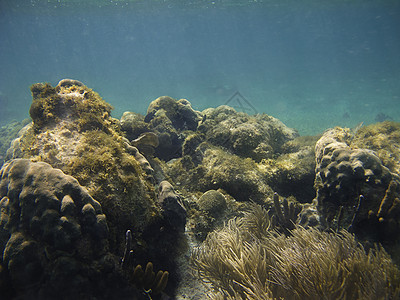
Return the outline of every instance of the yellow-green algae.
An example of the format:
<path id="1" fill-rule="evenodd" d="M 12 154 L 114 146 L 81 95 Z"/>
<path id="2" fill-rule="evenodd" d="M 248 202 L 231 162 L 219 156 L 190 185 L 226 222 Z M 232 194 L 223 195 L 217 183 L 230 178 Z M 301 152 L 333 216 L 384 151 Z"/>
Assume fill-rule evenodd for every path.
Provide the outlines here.
<path id="1" fill-rule="evenodd" d="M 400 174 L 400 123 L 389 121 L 378 123 L 363 127 L 358 130 L 352 142 L 352 146 L 356 146 L 359 148 L 366 148 L 374 151 L 381 160 L 384 165 L 390 169 L 390 171 L 395 173 Z"/>
<path id="2" fill-rule="evenodd" d="M 58 86 L 54 88 L 49 84 L 36 84 L 31 87 L 33 97 L 33 101 L 30 112 L 34 125 L 24 133 L 20 139 L 19 146 L 20 153 L 19 157 L 28 158 L 34 161 L 44 161 L 77 178 L 81 185 L 86 186 L 92 196 L 102 204 L 110 229 L 110 236 L 112 251 L 121 248 L 126 228 L 134 228 L 140 230 L 160 218 L 160 208 L 155 205 L 155 193 L 153 185 L 146 180 L 146 175 L 133 155 L 127 152 L 124 145 L 125 141 L 119 127 L 119 122 L 110 116 L 112 107 L 101 98 L 98 94 L 77 81 L 71 80 L 70 84 Z"/>
<path id="3" fill-rule="evenodd" d="M 66 173 L 74 176 L 82 184 L 87 187 L 92 196 L 96 199 L 100 199 L 102 205 L 106 207 L 107 218 L 112 222 L 126 223 L 137 228 L 141 228 L 153 217 L 158 213 L 154 202 L 155 196 L 155 192 L 153 186 L 148 182 L 142 179 L 146 176 L 139 164 L 134 157 L 126 152 L 121 141 L 116 140 L 115 138 L 99 130 L 86 131 L 82 140 L 76 151 L 76 155 L 65 168 Z M 128 220 L 133 211 L 135 215 L 135 219 Z M 118 214 L 112 209 L 118 204 Z"/>
<path id="4" fill-rule="evenodd" d="M 66 93 L 63 94 L 57 93 L 57 88 L 52 87 L 49 83 L 38 83 L 31 86 L 33 101 L 29 113 L 34 121 L 34 125 L 37 130 L 45 125 L 53 123 L 57 123 L 66 118 L 77 119 L 77 129 L 83 131 L 93 129 L 100 129 L 107 130 L 107 120 L 113 107 L 102 99 L 99 94 L 90 89 L 85 86 L 79 86 L 73 85 L 62 88 Z M 76 96 L 81 94 L 82 98 Z"/>

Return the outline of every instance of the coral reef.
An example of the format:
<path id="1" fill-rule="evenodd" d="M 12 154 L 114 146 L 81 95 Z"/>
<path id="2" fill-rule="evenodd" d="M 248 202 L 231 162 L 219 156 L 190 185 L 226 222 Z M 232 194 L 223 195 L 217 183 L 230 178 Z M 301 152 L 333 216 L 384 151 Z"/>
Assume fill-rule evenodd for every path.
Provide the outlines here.
<path id="1" fill-rule="evenodd" d="M 49 84 L 36 84 L 32 86 L 33 101 L 30 111 L 33 122 L 25 127 L 14 141 L 8 152 L 7 159 L 23 158 L 46 162 L 68 174 L 74 176 L 80 184 L 86 187 L 90 195 L 99 201 L 106 216 L 109 230 L 108 238 L 110 251 L 113 255 L 119 255 L 124 243 L 123 237 L 127 228 L 135 228 L 134 238 L 140 246 L 137 255 L 139 263 L 151 261 L 162 268 L 170 270 L 169 292 L 173 293 L 178 277 L 174 268 L 177 243 L 186 220 L 180 217 L 179 229 L 168 225 L 178 221 L 172 213 L 158 202 L 152 167 L 147 159 L 124 136 L 120 128 L 119 121 L 110 116 L 111 107 L 98 94 L 76 80 L 63 80 L 54 88 Z M 156 136 L 146 134 L 134 142 L 139 147 L 144 145 L 156 147 Z"/>
<path id="2" fill-rule="evenodd" d="M 195 297 L 204 298 L 209 288 L 215 288 L 211 296 L 216 299 L 312 299 L 399 298 L 400 274 L 385 250 L 390 253 L 395 261 L 400 261 L 400 124 L 388 121 L 364 127 L 360 124 L 355 129 L 333 128 L 316 137 L 299 137 L 297 132 L 273 117 L 263 114 L 250 116 L 225 105 L 200 112 L 193 109 L 188 100 L 162 96 L 151 102 L 145 115 L 125 111 L 120 121 L 111 117 L 112 107 L 96 93 L 77 80 L 63 79 L 54 87 L 47 83 L 34 84 L 31 88 L 33 100 L 30 110 L 32 122 L 12 125 L 0 133 L 20 131 L 5 154 L 0 183 L 0 245 L 3 255 L 0 261 L 0 293 L 9 298 L 53 298 L 63 289 L 67 298 L 107 298 L 159 299 L 170 296 L 176 299 L 187 299 L 190 288 L 198 289 L 200 282 L 190 271 L 188 264 L 191 250 L 198 245 L 192 256 L 193 265 L 203 280 L 208 282 Z"/>
<path id="3" fill-rule="evenodd" d="M 251 158 L 257 162 L 264 158 L 272 158 L 275 152 L 279 152 L 281 147 L 285 142 L 295 138 L 299 134 L 294 130 L 287 127 L 277 119 L 265 114 L 252 116 L 239 112 L 228 106 L 222 106 L 215 108 L 210 108 L 203 111 L 205 118 L 197 130 L 205 134 L 207 141 L 214 145 L 223 147 L 237 155 Z"/>
<path id="4" fill-rule="evenodd" d="M 301 203 L 310 203 L 315 196 L 315 191 L 313 187 L 313 183 L 315 178 L 315 144 L 319 137 L 302 136 L 288 141 L 282 145 L 280 155 L 275 154 L 273 158 L 267 159 L 262 159 L 260 163 L 258 163 L 258 168 L 262 171 L 269 186 L 281 195 L 286 197 L 293 196 Z"/>
<path id="5" fill-rule="evenodd" d="M 318 208 L 321 222 L 326 228 L 346 228 L 355 233 L 358 238 L 370 246 L 376 242 L 382 243 L 390 253 L 395 255 L 396 262 L 399 258 L 396 252 L 397 246 L 400 242 L 399 235 L 400 230 L 398 202 L 400 191 L 400 178 L 397 172 L 399 165 L 395 158 L 399 156 L 400 152 L 396 147 L 400 134 L 399 125 L 391 122 L 385 122 L 380 124 L 373 125 L 353 131 L 349 129 L 337 128 L 331 129 L 325 132 L 316 145 L 316 176 L 315 185 L 317 193 Z"/>
<path id="6" fill-rule="evenodd" d="M 343 226 L 348 227 L 354 212 L 354 208 L 358 202 L 359 195 L 363 195 L 365 199 L 368 199 L 368 204 L 362 208 L 360 218 L 368 218 L 368 210 L 377 211 L 380 202 L 383 197 L 388 186 L 393 177 L 389 169 L 384 166 L 373 151 L 366 149 L 355 149 L 349 146 L 345 140 L 349 138 L 350 132 L 344 129 L 336 128 L 325 132 L 316 145 L 316 183 L 318 206 L 328 228 L 333 221 L 337 213 L 340 206 L 343 206 Z"/>
<path id="7" fill-rule="evenodd" d="M 106 214 L 110 232 L 111 249 L 115 251 L 123 245 L 122 237 L 125 232 L 126 228 L 132 227 L 142 230 L 150 223 L 156 222 L 160 211 L 156 204 L 154 187 L 148 182 L 147 177 L 150 170 L 147 165 L 138 159 L 139 155 L 132 155 L 127 148 L 126 142 L 120 132 L 118 121 L 110 117 L 111 106 L 104 101 L 99 95 L 76 80 L 63 80 L 54 88 L 47 84 L 36 84 L 31 87 L 33 98 L 33 102 L 30 111 L 33 123 L 20 132 L 20 137 L 14 141 L 7 158 L 29 158 L 35 161 L 44 161 L 74 177 L 88 189 L 89 193 L 101 203 Z"/>
<path id="8" fill-rule="evenodd" d="M 192 263 L 195 269 L 203 280 L 212 284 L 213 289 L 212 298 L 219 299 L 352 299 L 398 298 L 400 294 L 400 272 L 391 260 L 388 254 L 381 248 L 375 248 L 367 253 L 351 234 L 343 230 L 339 234 L 323 232 L 313 229 L 307 230 L 301 227 L 297 227 L 291 231 L 291 235 L 287 237 L 272 230 L 266 211 L 259 208 L 255 208 L 240 219 L 232 219 L 226 227 L 210 234 L 202 245 L 193 252 Z"/>
<path id="9" fill-rule="evenodd" d="M 115 293 L 126 298 L 124 281 L 115 268 L 114 258 L 108 251 L 108 226 L 100 204 L 73 178 L 43 162 L 33 162 L 23 159 L 16 159 L 6 163 L 0 171 L 0 205 L 1 209 L 0 222 L 0 249 L 2 254 L 1 265 L 6 267 L 10 282 L 16 297 L 23 299 L 49 299 L 59 297 L 59 290 L 63 291 L 62 299 L 73 298 L 86 298 L 94 295 L 100 299 L 106 299 Z"/>
<path id="10" fill-rule="evenodd" d="M 147 132 L 154 132 L 158 137 L 159 145 L 155 150 L 155 155 L 159 158 L 167 161 L 173 158 L 180 157 L 182 153 L 182 145 L 185 139 L 185 132 L 196 130 L 201 117 L 201 113 L 192 109 L 190 102 L 185 99 L 177 100 L 167 96 L 162 96 L 151 102 L 149 106 L 145 118 L 139 115 L 131 112 L 125 112 L 121 119 L 121 124 L 122 128 L 125 132 L 128 139 L 133 140 L 138 138 L 140 134 Z"/>

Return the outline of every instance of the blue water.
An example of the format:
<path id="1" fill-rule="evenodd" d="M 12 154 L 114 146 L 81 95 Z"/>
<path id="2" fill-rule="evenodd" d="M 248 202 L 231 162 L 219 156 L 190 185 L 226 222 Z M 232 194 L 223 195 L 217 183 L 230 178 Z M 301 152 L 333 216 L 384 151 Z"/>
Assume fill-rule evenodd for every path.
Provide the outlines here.
<path id="1" fill-rule="evenodd" d="M 58 1 L 54 0 L 38 1 L 0 0 L 0 125 L 27 117 L 31 99 L 29 85 L 39 82 L 49 82 L 55 86 L 62 78 L 78 79 L 96 91 L 115 108 L 112 116 L 118 117 L 127 110 L 145 114 L 148 104 L 161 95 L 188 99 L 197 110 L 224 105 L 237 90 L 243 97 L 236 101 L 250 108 L 251 113 L 266 113 L 280 119 L 289 126 L 297 128 L 301 134 L 315 134 L 335 125 L 352 127 L 361 122 L 367 124 L 375 122 L 379 113 L 395 121 L 400 121 L 400 1 L 282 1 Z"/>

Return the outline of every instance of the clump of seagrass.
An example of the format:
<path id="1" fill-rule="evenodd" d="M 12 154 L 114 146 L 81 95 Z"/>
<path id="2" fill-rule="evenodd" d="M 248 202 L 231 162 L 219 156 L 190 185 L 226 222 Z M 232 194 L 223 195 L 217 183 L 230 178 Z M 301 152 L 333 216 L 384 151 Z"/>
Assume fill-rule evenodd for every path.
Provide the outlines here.
<path id="1" fill-rule="evenodd" d="M 275 230 L 270 230 L 269 219 L 255 221 L 256 215 L 263 218 L 267 215 L 264 209 L 253 207 L 254 215 L 250 216 L 251 212 L 246 213 L 243 218 L 231 219 L 224 228 L 210 233 L 202 245 L 192 253 L 192 265 L 204 281 L 211 283 L 215 290 L 214 298 L 237 299 L 373 299 L 397 299 L 400 295 L 400 272 L 393 263 L 389 255 L 380 247 L 376 247 L 367 253 L 348 231 L 343 230 L 338 233 L 330 232 L 322 232 L 312 228 L 307 230 L 299 226 L 295 226 L 288 236 Z M 254 233 L 259 230 L 264 231 Z"/>
<path id="2" fill-rule="evenodd" d="M 153 295 L 154 296 L 160 295 L 167 286 L 169 274 L 168 271 L 163 271 L 159 270 L 156 274 L 153 270 L 153 266 L 152 262 L 148 262 L 144 271 L 140 264 L 133 267 L 132 234 L 130 230 L 127 230 L 126 235 L 126 240 L 125 247 L 124 256 L 121 261 L 122 268 L 129 278 L 130 282 L 134 284 L 137 288 L 145 293 L 151 300 Z"/>

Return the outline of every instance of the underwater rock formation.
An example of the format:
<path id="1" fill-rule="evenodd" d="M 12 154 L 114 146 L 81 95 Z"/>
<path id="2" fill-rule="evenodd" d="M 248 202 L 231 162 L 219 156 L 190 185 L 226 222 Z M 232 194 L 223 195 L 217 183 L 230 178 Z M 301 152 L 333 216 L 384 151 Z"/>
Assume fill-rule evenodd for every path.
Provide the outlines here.
<path id="1" fill-rule="evenodd" d="M 145 117 L 129 112 L 125 112 L 121 119 L 121 125 L 127 136 L 130 140 L 138 138 L 140 134 L 147 132 L 152 132 L 158 135 L 159 145 L 155 150 L 155 156 L 166 161 L 181 156 L 182 152 L 181 147 L 185 138 L 185 131 L 193 131 L 197 129 L 198 124 L 201 119 L 201 113 L 197 111 L 193 110 L 189 101 L 185 99 L 177 100 L 167 96 L 162 96 L 151 102 L 149 106 Z"/>
<path id="2" fill-rule="evenodd" d="M 155 150 L 159 145 L 159 140 L 157 134 L 156 134 L 152 132 L 146 132 L 144 133 L 143 133 L 137 138 L 131 141 L 131 144 L 139 149 L 141 153 L 143 153 L 147 155 L 153 155 L 155 151 Z"/>
<path id="3" fill-rule="evenodd" d="M 313 187 L 315 176 L 315 147 L 318 137 L 301 136 L 287 142 L 282 145 L 280 155 L 275 154 L 273 158 L 261 160 L 257 165 L 259 169 L 264 175 L 267 182 L 273 190 L 286 197 L 293 196 L 301 203 L 310 203 L 315 197 L 315 191 Z"/>
<path id="4" fill-rule="evenodd" d="M 116 270 L 113 256 L 109 253 L 108 234 L 108 227 L 100 203 L 93 199 L 85 189 L 79 185 L 78 181 L 72 177 L 64 174 L 61 170 L 52 168 L 49 164 L 42 162 L 34 162 L 24 159 L 15 159 L 6 163 L 0 171 L 0 206 L 1 210 L 0 221 L 0 251 L 2 255 L 1 263 L 6 269 L 16 297 L 23 299 L 45 299 L 58 298 L 61 290 L 63 299 L 78 297 L 83 299 L 93 295 L 103 299 L 111 297 L 112 293 L 119 293 L 122 297 L 123 280 Z"/>
<path id="5" fill-rule="evenodd" d="M 316 175 L 315 186 L 317 191 L 318 209 L 321 215 L 321 220 L 325 227 L 332 228 L 347 228 L 357 234 L 360 239 L 384 243 L 390 240 L 392 242 L 399 239 L 393 237 L 393 233 L 397 237 L 400 230 L 398 219 L 400 215 L 396 198 L 400 195 L 399 183 L 400 178 L 398 174 L 391 172 L 382 162 L 375 151 L 368 149 L 358 148 L 357 139 L 358 134 L 342 128 L 336 128 L 326 131 L 316 145 Z M 380 216 L 379 211 L 387 213 L 392 206 L 390 217 L 379 220 Z M 387 207 L 384 203 L 389 198 Z"/>
<path id="6" fill-rule="evenodd" d="M 88 88 L 77 80 L 63 80 L 54 88 L 49 84 L 36 84 L 31 87 L 33 98 L 33 102 L 30 111 L 33 123 L 20 132 L 20 137 L 13 142 L 13 146 L 8 151 L 8 158 L 29 158 L 35 161 L 44 161 L 74 177 L 101 203 L 106 214 L 110 232 L 111 247 L 114 251 L 123 245 L 123 238 L 126 228 L 134 228 L 143 230 L 149 223 L 157 220 L 159 209 L 156 204 L 154 188 L 146 179 L 149 171 L 148 166 L 139 161 L 129 151 L 119 128 L 119 122 L 110 116 L 111 106 L 104 101 L 97 93 Z"/>
<path id="7" fill-rule="evenodd" d="M 223 147 L 237 155 L 251 158 L 257 162 L 264 158 L 272 158 L 275 152 L 280 152 L 280 148 L 285 142 L 293 139 L 299 135 L 296 130 L 286 127 L 282 122 L 275 118 L 264 114 L 252 116 L 241 112 L 237 112 L 229 106 L 224 105 L 216 108 L 208 108 L 202 112 L 205 116 L 198 129 L 202 133 L 206 136 L 207 141 L 214 145 Z"/>
<path id="8" fill-rule="evenodd" d="M 176 100 L 170 97 L 166 96 L 162 96 L 151 102 L 147 110 L 145 121 L 149 123 L 153 120 L 160 116 L 164 116 L 168 118 L 174 128 L 179 131 L 192 130 L 192 131 L 196 130 L 199 122 L 202 118 L 200 112 L 193 110 L 189 101 L 185 99 Z"/>
<path id="9" fill-rule="evenodd" d="M 400 123 L 385 121 L 387 122 L 378 123 L 363 127 L 361 127 L 353 137 L 352 144 L 360 148 L 365 148 L 374 151 L 381 160 L 384 165 L 394 174 L 400 174 Z"/>
<path id="10" fill-rule="evenodd" d="M 201 164 L 195 165 L 190 156 L 185 156 L 181 159 L 179 159 L 168 164 L 166 172 L 174 181 L 189 191 L 198 191 L 205 192 L 212 189 L 216 190 L 221 189 L 225 191 L 234 198 L 239 201 L 249 201 L 262 202 L 268 196 L 272 196 L 273 191 L 267 184 L 262 172 L 257 167 L 256 163 L 251 158 L 243 158 L 239 156 L 231 154 L 225 150 L 218 148 L 207 143 L 202 143 L 197 150 L 202 152 L 202 159 Z"/>
<path id="11" fill-rule="evenodd" d="M 172 186 L 168 181 L 162 181 L 159 185 L 159 189 L 158 202 L 162 208 L 162 214 L 165 220 L 165 222 L 175 230 L 184 231 L 186 222 L 186 210 L 183 204 L 181 199 Z"/>

